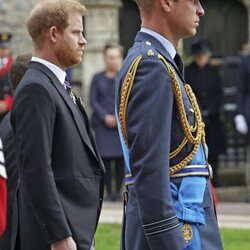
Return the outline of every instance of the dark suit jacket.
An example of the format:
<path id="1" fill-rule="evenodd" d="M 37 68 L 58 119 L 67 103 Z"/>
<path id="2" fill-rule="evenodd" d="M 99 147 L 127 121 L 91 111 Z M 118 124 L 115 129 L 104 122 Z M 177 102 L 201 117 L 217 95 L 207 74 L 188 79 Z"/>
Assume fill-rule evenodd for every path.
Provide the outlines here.
<path id="1" fill-rule="evenodd" d="M 238 111 L 238 114 L 242 114 L 245 118 L 249 126 L 250 124 L 250 114 L 249 110 L 250 104 L 250 55 L 243 57 L 240 63 L 238 71 L 237 94 L 236 99 Z"/>
<path id="2" fill-rule="evenodd" d="M 3 149 L 5 160 L 5 165 L 8 177 L 7 182 L 8 193 L 7 206 L 7 225 L 6 229 L 4 233 L 0 238 L 0 249 L 5 249 L 7 250 L 14 249 L 15 242 L 17 230 L 17 226 L 15 218 L 16 214 L 16 192 L 18 181 L 18 173 L 16 161 L 15 147 L 14 143 L 13 132 L 10 121 L 10 111 L 2 121 L 0 125 L 0 136 L 2 140 L 3 144 Z M 13 219 L 14 216 L 14 222 L 12 225 Z"/>
<path id="3" fill-rule="evenodd" d="M 50 249 L 49 244 L 62 239 L 71 235 L 76 242 L 78 250 L 86 250 L 90 248 L 94 235 L 100 212 L 103 189 L 102 177 L 104 168 L 92 138 L 86 114 L 82 106 L 75 105 L 66 91 L 55 75 L 45 66 L 36 62 L 31 62 L 30 66 L 16 90 L 11 115 L 11 122 L 14 132 L 20 180 L 18 195 L 19 217 L 19 227 L 21 250 L 41 250 Z"/>
<path id="4" fill-rule="evenodd" d="M 136 37 L 134 45 L 129 51 L 117 79 L 116 97 L 117 107 L 119 107 L 121 96 L 121 87 L 127 73 L 135 58 L 141 55 L 142 57 L 137 69 L 132 89 L 129 98 L 126 115 L 126 132 L 129 149 L 129 161 L 133 178 L 133 184 L 129 187 L 125 234 L 125 241 L 126 249 L 131 250 L 179 250 L 184 249 L 184 241 L 174 207 L 171 194 L 169 169 L 172 165 L 176 164 L 190 153 L 193 144 L 188 143 L 176 157 L 170 159 L 169 155 L 182 141 L 184 137 L 183 130 L 176 104 L 173 88 L 173 84 L 165 65 L 158 57 L 159 53 L 165 58 L 174 70 L 181 89 L 183 102 L 189 124 L 194 126 L 194 117 L 191 104 L 184 89 L 184 80 L 181 72 L 168 52 L 158 40 L 152 36 L 143 32 L 139 32 Z M 207 225 L 199 228 L 202 245 L 202 249 L 222 249 L 221 243 L 211 197 L 210 180 L 207 185 L 202 206 L 204 207 Z M 176 178 L 181 183 L 182 178 Z M 177 181 L 174 178 L 172 182 Z"/>

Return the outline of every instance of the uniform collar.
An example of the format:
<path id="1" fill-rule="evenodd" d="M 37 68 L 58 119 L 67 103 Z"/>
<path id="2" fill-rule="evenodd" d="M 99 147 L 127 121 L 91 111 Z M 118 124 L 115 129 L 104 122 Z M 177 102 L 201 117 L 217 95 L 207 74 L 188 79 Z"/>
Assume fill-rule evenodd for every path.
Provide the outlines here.
<path id="1" fill-rule="evenodd" d="M 175 58 L 176 52 L 176 51 L 174 47 L 170 41 L 158 33 L 152 30 L 142 27 L 140 31 L 144 33 L 146 33 L 152 36 L 158 40 L 164 47 L 168 52 L 173 60 L 174 56 Z"/>

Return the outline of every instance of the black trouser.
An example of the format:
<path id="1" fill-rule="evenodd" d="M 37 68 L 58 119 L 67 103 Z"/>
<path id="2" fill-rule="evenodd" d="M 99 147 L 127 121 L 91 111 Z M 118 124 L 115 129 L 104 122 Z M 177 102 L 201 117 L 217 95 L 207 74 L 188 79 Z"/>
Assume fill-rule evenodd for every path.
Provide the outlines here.
<path id="1" fill-rule="evenodd" d="M 121 189 L 124 178 L 124 163 L 123 158 L 104 158 L 103 161 L 106 169 L 105 182 L 106 190 L 107 188 L 108 197 L 112 199 L 113 200 L 119 199 Z M 115 181 L 116 185 L 115 194 L 112 195 L 112 165 L 114 165 L 115 171 Z"/>

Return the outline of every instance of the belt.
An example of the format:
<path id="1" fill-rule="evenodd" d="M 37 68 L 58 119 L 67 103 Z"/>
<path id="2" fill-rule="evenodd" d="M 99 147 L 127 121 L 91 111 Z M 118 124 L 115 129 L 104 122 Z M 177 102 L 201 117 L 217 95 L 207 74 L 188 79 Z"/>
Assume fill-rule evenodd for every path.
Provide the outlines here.
<path id="1" fill-rule="evenodd" d="M 203 176 L 212 178 L 212 168 L 210 164 L 206 164 L 202 165 L 189 165 L 183 168 L 177 173 L 171 176 L 171 178 L 185 177 L 188 176 Z M 133 183 L 133 177 L 130 172 L 125 176 L 125 185 L 132 185 Z"/>

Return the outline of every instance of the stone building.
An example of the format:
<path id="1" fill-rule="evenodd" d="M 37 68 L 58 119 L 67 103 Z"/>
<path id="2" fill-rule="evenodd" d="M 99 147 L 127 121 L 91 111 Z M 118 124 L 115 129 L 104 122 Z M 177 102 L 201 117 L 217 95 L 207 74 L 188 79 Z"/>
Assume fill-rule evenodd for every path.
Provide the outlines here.
<path id="1" fill-rule="evenodd" d="M 138 10 L 133 0 L 82 0 L 80 1 L 88 7 L 88 14 L 85 20 L 85 35 L 88 41 L 86 49 L 85 58 L 82 65 L 76 68 L 74 77 L 83 83 L 82 94 L 86 98 L 88 94 L 89 83 L 93 73 L 101 69 L 103 65 L 102 58 L 102 48 L 107 41 L 120 41 L 126 50 L 131 46 L 134 37 L 140 26 L 140 20 Z M 237 56 L 243 45 L 249 40 L 250 32 L 250 0 L 208 0 L 203 2 L 206 14 L 201 20 L 201 24 L 197 36 L 191 39 L 185 40 L 183 44 L 184 53 L 188 55 L 191 41 L 200 37 L 208 39 L 214 55 L 221 58 Z M 31 43 L 25 27 L 25 20 L 29 11 L 38 0 L 2 0 L 0 3 L 0 31 L 10 31 L 14 34 L 13 41 L 13 54 L 15 55 L 31 51 Z"/>

